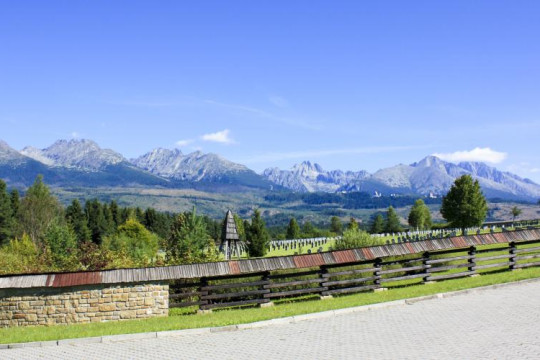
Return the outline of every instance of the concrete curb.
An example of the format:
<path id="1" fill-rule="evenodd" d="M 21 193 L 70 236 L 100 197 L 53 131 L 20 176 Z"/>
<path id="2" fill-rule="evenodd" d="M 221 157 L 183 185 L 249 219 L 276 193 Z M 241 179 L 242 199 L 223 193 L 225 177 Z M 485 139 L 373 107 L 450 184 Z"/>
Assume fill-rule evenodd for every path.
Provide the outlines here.
<path id="1" fill-rule="evenodd" d="M 540 282 L 540 278 L 534 278 L 519 281 L 485 286 L 481 287 L 436 294 L 407 299 L 398 300 L 380 303 L 340 309 L 267 320 L 250 323 L 217 327 L 152 332 L 131 334 L 109 335 L 98 337 L 67 339 L 60 340 L 9 344 L 0 344 L 0 350 L 35 347 L 78 345 L 100 343 L 112 343 L 117 342 L 156 338 L 164 338 L 180 336 L 201 335 L 213 333 L 237 331 L 249 329 L 261 328 L 271 326 L 290 324 L 303 321 L 320 319 L 344 315 L 352 313 L 382 309 L 392 307 L 407 305 L 413 305 L 419 302 L 431 300 L 436 300 L 505 287 L 516 286 L 529 283 Z"/>

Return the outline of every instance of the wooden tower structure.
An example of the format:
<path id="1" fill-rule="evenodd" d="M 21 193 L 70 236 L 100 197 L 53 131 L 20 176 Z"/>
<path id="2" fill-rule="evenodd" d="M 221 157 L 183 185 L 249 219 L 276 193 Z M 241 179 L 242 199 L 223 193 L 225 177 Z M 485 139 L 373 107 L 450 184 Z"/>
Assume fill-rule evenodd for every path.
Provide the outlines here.
<path id="1" fill-rule="evenodd" d="M 224 219 L 221 238 L 220 251 L 224 253 L 226 261 L 235 256 L 239 258 L 241 254 L 244 249 L 244 244 L 240 240 L 240 239 L 232 211 L 228 210 Z"/>

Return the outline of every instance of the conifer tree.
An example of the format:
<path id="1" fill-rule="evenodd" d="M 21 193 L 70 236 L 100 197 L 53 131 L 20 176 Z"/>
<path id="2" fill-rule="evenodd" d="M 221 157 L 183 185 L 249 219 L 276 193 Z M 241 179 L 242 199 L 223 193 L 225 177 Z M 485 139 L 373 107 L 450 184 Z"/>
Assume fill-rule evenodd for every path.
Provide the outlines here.
<path id="1" fill-rule="evenodd" d="M 117 228 L 116 224 L 113 217 L 110 207 L 105 203 L 101 204 L 102 207 L 106 225 L 106 229 L 105 233 L 108 234 L 112 234 L 116 232 Z"/>
<path id="2" fill-rule="evenodd" d="M 109 205 L 109 207 L 114 225 L 115 229 L 116 228 L 124 223 L 125 221 L 126 220 L 122 221 L 119 207 L 116 201 L 112 200 Z"/>
<path id="3" fill-rule="evenodd" d="M 197 215 L 194 207 L 193 212 L 188 212 L 179 214 L 174 221 L 171 228 L 171 232 L 167 242 L 167 262 L 175 264 L 208 261 L 214 260 L 216 256 L 214 252 L 215 245 L 209 235 L 205 224 L 202 217 Z"/>
<path id="4" fill-rule="evenodd" d="M 295 217 L 291 218 L 288 226 L 286 230 L 286 239 L 296 239 L 300 238 L 300 228 L 295 218 L 293 218 Z"/>
<path id="5" fill-rule="evenodd" d="M 390 206 L 387 211 L 386 222 L 385 227 L 385 231 L 391 233 L 389 232 L 394 233 L 403 231 L 397 214 L 392 206 Z"/>
<path id="6" fill-rule="evenodd" d="M 338 234 L 338 235 L 342 233 L 343 229 L 343 225 L 340 219 L 336 216 L 332 216 L 331 219 L 330 231 L 333 233 Z"/>
<path id="7" fill-rule="evenodd" d="M 78 199 L 74 199 L 70 205 L 66 209 L 65 214 L 66 220 L 73 230 L 79 243 L 90 241 L 91 237 L 90 231 L 88 228 L 87 219 L 82 207 Z"/>
<path id="8" fill-rule="evenodd" d="M 373 234 L 378 234 L 383 232 L 385 226 L 383 217 L 381 214 L 377 214 L 372 223 L 370 231 Z"/>
<path id="9" fill-rule="evenodd" d="M 70 226 L 64 223 L 53 222 L 48 228 L 44 235 L 44 245 L 48 248 L 52 264 L 54 270 L 62 271 L 71 270 L 77 270 L 78 265 L 77 256 L 77 236 Z"/>
<path id="10" fill-rule="evenodd" d="M 97 199 L 93 199 L 85 202 L 85 212 L 87 219 L 88 224 L 88 228 L 90 231 L 92 243 L 101 244 L 102 240 L 106 236 L 109 229 L 109 225 L 106 220 L 101 203 Z"/>
<path id="11" fill-rule="evenodd" d="M 248 251 L 249 256 L 254 257 L 261 257 L 265 255 L 267 250 L 268 245 L 270 240 L 269 235 L 264 222 L 261 217 L 260 212 L 257 208 L 252 217 L 248 233 L 247 231 Z"/>
<path id="12" fill-rule="evenodd" d="M 20 197 L 19 193 L 17 189 L 13 189 L 10 194 L 10 199 L 12 211 L 12 214 L 15 222 L 18 213 L 19 212 L 20 204 Z"/>
<path id="13" fill-rule="evenodd" d="M 0 244 L 6 243 L 12 235 L 13 225 L 14 225 L 13 218 L 13 211 L 11 201 L 6 189 L 6 183 L 0 179 Z"/>
<path id="14" fill-rule="evenodd" d="M 43 236 L 50 225 L 54 222 L 62 223 L 63 217 L 63 210 L 57 199 L 51 194 L 49 189 L 43 182 L 43 177 L 39 174 L 33 185 L 29 187 L 24 197 L 21 201 L 18 213 L 18 233 L 22 235 L 24 233 L 28 234 L 33 242 L 40 248 L 42 248 Z"/>
<path id="15" fill-rule="evenodd" d="M 237 214 L 233 214 L 234 219 L 236 227 L 237 227 L 237 232 L 239 236 L 239 240 L 243 242 L 246 240 L 246 231 L 244 226 L 244 222 Z"/>
<path id="16" fill-rule="evenodd" d="M 318 229 L 316 229 L 310 221 L 306 221 L 303 226 L 302 231 L 302 233 L 304 238 L 308 238 L 317 237 L 319 233 Z"/>
<path id="17" fill-rule="evenodd" d="M 350 230 L 357 230 L 358 228 L 358 224 L 355 218 L 351 217 L 350 216 L 350 220 L 347 226 L 347 229 Z"/>
<path id="18" fill-rule="evenodd" d="M 140 223 L 143 223 L 144 221 L 144 214 L 141 208 L 140 207 L 136 207 L 135 210 L 135 216 L 136 220 Z"/>

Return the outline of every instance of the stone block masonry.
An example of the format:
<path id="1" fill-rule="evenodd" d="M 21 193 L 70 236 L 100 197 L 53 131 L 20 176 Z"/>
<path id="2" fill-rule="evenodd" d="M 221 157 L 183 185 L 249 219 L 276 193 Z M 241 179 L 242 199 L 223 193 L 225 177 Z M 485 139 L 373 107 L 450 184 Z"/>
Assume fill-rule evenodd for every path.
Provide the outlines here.
<path id="1" fill-rule="evenodd" d="M 169 285 L 165 282 L 135 283 L 114 285 L 110 284 L 55 288 L 0 289 L 0 327 L 7 327 L 37 325 L 47 325 L 100 322 L 133 319 L 141 319 L 159 316 L 168 316 L 168 309 Z"/>

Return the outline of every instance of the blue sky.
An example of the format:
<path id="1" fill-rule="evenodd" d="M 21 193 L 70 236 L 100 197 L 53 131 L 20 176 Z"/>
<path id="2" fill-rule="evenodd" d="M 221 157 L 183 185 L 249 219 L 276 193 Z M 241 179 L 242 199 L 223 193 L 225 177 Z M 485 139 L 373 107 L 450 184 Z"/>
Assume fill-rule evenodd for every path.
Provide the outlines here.
<path id="1" fill-rule="evenodd" d="M 536 1 L 334 1 L 91 1 L 5 1 L 0 4 L 0 137 L 18 150 L 27 145 L 43 148 L 60 138 L 89 138 L 130 158 L 138 156 L 155 147 L 180 147 L 185 153 L 197 150 L 217 153 L 259 171 L 274 165 L 285 169 L 302 160 L 316 161 L 326 169 L 375 170 L 400 163 L 412 163 L 434 152 L 451 161 L 478 159 L 540 182 L 540 3 Z"/>

